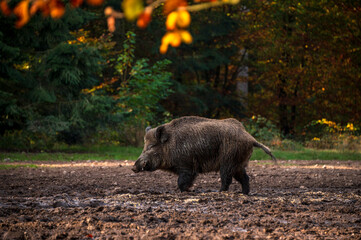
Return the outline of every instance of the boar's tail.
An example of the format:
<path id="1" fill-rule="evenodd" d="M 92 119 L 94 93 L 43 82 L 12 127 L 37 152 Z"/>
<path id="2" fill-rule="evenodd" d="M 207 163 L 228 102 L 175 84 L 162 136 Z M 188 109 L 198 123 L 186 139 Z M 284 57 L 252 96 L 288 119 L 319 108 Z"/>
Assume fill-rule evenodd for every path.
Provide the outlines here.
<path id="1" fill-rule="evenodd" d="M 261 143 L 260 143 L 256 141 L 253 144 L 254 147 L 256 147 L 260 148 L 266 153 L 271 156 L 272 159 L 276 165 L 278 165 L 277 160 L 271 152 L 271 150 L 266 146 Z"/>

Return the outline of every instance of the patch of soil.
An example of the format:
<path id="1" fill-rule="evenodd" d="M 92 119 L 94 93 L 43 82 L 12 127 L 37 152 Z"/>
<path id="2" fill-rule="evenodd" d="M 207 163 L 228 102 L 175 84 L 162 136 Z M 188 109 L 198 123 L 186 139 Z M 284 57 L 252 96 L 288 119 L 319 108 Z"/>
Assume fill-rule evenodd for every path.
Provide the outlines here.
<path id="1" fill-rule="evenodd" d="M 248 169 L 251 185 L 251 192 L 249 196 L 241 194 L 241 185 L 234 181 L 228 192 L 218 192 L 220 182 L 219 173 L 202 174 L 197 178 L 191 192 L 181 193 L 177 188 L 177 176 L 162 171 L 134 174 L 131 170 L 131 162 L 110 161 L 106 162 L 83 162 L 63 164 L 38 164 L 39 168 L 19 168 L 0 170 L 0 239 L 257 239 L 361 239 L 361 161 L 286 161 L 280 162 L 280 166 L 274 166 L 262 161 L 252 161 Z"/>

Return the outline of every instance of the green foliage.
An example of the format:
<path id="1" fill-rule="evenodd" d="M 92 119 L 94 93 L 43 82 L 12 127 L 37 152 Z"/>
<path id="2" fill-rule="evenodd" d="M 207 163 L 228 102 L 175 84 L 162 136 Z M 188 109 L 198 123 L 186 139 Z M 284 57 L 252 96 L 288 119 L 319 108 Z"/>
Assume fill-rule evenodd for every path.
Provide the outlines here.
<path id="1" fill-rule="evenodd" d="M 169 60 L 158 61 L 154 65 L 150 67 L 147 59 L 143 59 L 136 61 L 130 73 L 130 78 L 127 85 L 124 87 L 120 93 L 120 102 L 125 105 L 125 109 L 122 109 L 123 112 L 131 113 L 138 117 L 142 118 L 149 123 L 155 122 L 155 112 L 159 110 L 160 106 L 158 105 L 159 101 L 167 97 L 171 91 L 170 89 L 171 83 L 170 81 L 171 73 L 165 71 L 165 69 L 170 62 Z"/>
<path id="2" fill-rule="evenodd" d="M 128 31 L 126 40 L 124 41 L 122 53 L 118 57 L 118 63 L 116 69 L 123 80 L 119 93 L 118 113 L 123 117 L 124 121 L 120 130 L 122 138 L 126 144 L 141 145 L 143 141 L 144 130 L 146 126 L 159 123 L 158 114 L 164 115 L 164 110 L 160 104 L 161 100 L 166 98 L 171 92 L 171 74 L 165 70 L 171 62 L 167 60 L 158 61 L 150 67 L 148 59 L 144 59 L 135 60 L 134 52 L 135 44 L 135 34 Z"/>
<path id="3" fill-rule="evenodd" d="M 50 134 L 34 132 L 29 131 L 17 130 L 7 131 L 1 136 L 0 141 L 0 149 L 6 150 L 17 151 L 23 151 L 21 150 L 29 151 L 43 149 L 51 149 L 54 145 L 55 141 L 55 137 Z"/>
<path id="4" fill-rule="evenodd" d="M 322 149 L 329 149 L 352 150 L 361 150 L 361 146 L 360 127 L 356 127 L 351 123 L 346 124 L 348 125 L 343 126 L 339 123 L 334 122 L 323 118 L 324 119 L 311 121 L 304 129 L 304 135 L 306 142 L 306 146 L 313 148 Z"/>
<path id="5" fill-rule="evenodd" d="M 273 141 L 273 144 L 272 144 L 276 149 L 290 151 L 301 151 L 305 149 L 305 148 L 302 144 L 302 143 L 294 141 L 295 140 L 287 139 L 282 139 L 284 140 L 277 141 Z"/>
<path id="6" fill-rule="evenodd" d="M 359 152 L 348 151 L 326 150 L 321 150 L 309 149 L 305 149 L 296 151 L 281 150 L 277 150 L 271 151 L 278 160 L 336 160 L 347 161 L 351 160 L 356 161 L 360 161 L 361 157 L 361 153 Z M 263 150 L 259 149 L 255 149 L 251 158 L 251 160 L 270 160 L 270 158 Z"/>
<path id="7" fill-rule="evenodd" d="M 171 79 L 171 74 L 166 70 L 171 61 L 164 59 L 151 64 L 149 60 L 145 58 L 137 59 L 135 53 L 136 35 L 132 32 L 127 32 L 126 37 L 123 43 L 123 48 L 116 58 L 110 58 L 109 60 L 114 67 L 115 73 L 111 80 L 99 86 L 99 90 L 93 89 L 87 92 L 92 94 L 92 99 L 103 99 L 105 104 L 107 100 L 112 100 L 106 105 L 100 106 L 99 109 L 104 110 L 103 114 L 109 118 L 104 120 L 103 127 L 97 127 L 97 133 L 92 136 L 92 142 L 104 143 L 142 146 L 145 126 L 156 125 L 165 122 L 169 115 L 159 102 L 164 99 L 172 92 L 171 88 L 172 84 Z"/>
<path id="8" fill-rule="evenodd" d="M 99 101 L 92 96 L 82 94 L 82 89 L 92 87 L 99 82 L 98 77 L 102 68 L 103 60 L 96 46 L 88 46 L 84 44 L 71 44 L 68 40 L 74 39 L 69 30 L 79 29 L 85 23 L 95 16 L 79 9 L 68 9 L 67 13 L 63 18 L 56 20 L 34 16 L 28 24 L 19 30 L 14 29 L 13 22 L 2 18 L 2 23 L 0 27 L 0 52 L 1 56 L 0 67 L 0 126 L 1 142 L 3 149 L 24 149 L 29 150 L 49 148 L 53 145 L 56 138 L 69 142 L 75 142 L 79 141 L 88 134 L 89 130 L 105 118 L 96 114 L 96 107 L 101 107 Z M 77 138 L 71 137 L 68 141 L 66 136 L 67 132 L 72 134 L 77 133 Z"/>
<path id="9" fill-rule="evenodd" d="M 263 117 L 259 115 L 258 116 L 254 116 L 246 121 L 244 125 L 245 125 L 246 130 L 259 141 L 270 142 L 275 139 L 279 139 L 280 135 L 278 130 L 276 126 L 270 121 Z"/>

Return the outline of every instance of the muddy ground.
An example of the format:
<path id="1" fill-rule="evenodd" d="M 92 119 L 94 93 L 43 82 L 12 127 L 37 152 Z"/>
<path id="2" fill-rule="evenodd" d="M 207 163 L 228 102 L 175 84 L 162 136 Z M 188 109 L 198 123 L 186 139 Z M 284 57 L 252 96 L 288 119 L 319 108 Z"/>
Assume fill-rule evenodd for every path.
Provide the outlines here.
<path id="1" fill-rule="evenodd" d="M 219 174 L 214 173 L 201 175 L 197 178 L 192 192 L 182 193 L 177 189 L 177 177 L 169 173 L 158 171 L 151 173 L 134 174 L 131 170 L 131 162 L 110 161 L 56 164 L 38 164 L 38 168 L 17 168 L 0 170 L 0 239 L 7 239 L 361 239 L 361 161 L 280 161 L 281 166 L 274 166 L 262 161 L 252 161 L 248 169 L 251 183 L 251 192 L 249 196 L 241 194 L 241 185 L 234 181 L 229 192 L 216 192 L 220 187 Z"/>

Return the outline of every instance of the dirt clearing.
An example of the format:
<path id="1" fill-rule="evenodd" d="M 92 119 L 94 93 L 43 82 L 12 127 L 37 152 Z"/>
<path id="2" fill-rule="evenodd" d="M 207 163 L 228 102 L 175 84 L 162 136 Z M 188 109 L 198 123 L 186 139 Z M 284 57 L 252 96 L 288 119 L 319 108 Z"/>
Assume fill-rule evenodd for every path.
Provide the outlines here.
<path id="1" fill-rule="evenodd" d="M 234 180 L 229 192 L 216 192 L 220 187 L 220 179 L 217 173 L 199 175 L 191 192 L 180 193 L 177 187 L 177 176 L 162 171 L 134 174 L 131 170 L 132 162 L 109 161 L 105 162 L 49 163 L 37 163 L 38 168 L 15 168 L 0 170 L 0 239 L 269 239 L 361 239 L 361 161 L 281 161 L 279 166 L 273 166 L 264 161 L 252 161 L 248 169 L 251 187 L 250 195 L 246 196 L 241 193 L 241 185 Z"/>

